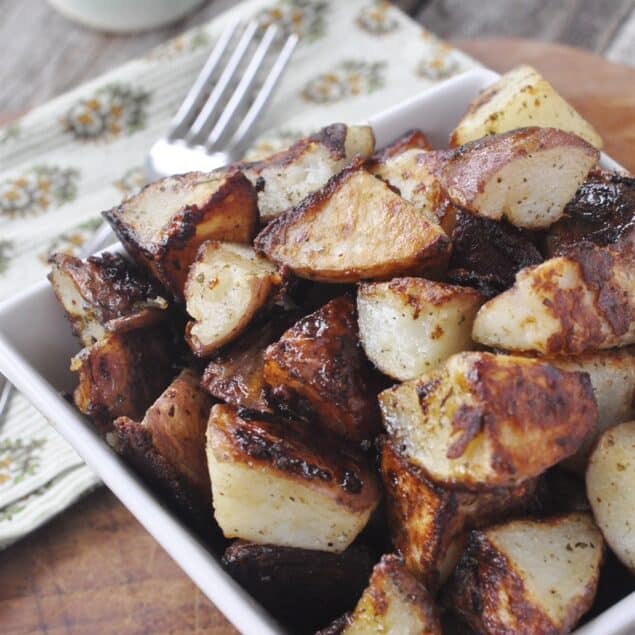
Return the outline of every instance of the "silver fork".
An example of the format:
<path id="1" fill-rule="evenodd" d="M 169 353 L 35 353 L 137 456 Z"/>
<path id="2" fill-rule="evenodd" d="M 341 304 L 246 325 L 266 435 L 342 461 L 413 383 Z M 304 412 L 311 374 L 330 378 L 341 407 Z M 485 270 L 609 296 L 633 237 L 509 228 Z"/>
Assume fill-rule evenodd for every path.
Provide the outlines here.
<path id="1" fill-rule="evenodd" d="M 255 123 L 270 99 L 298 41 L 296 34 L 279 37 L 279 27 L 273 24 L 264 30 L 255 20 L 243 26 L 236 22 L 230 24 L 220 37 L 203 68 L 171 122 L 167 135 L 156 142 L 150 150 L 147 161 L 148 172 L 155 177 L 196 170 L 213 170 L 239 160 L 245 152 Z M 256 86 L 258 79 L 263 79 L 261 86 Z M 254 51 L 247 63 L 249 52 Z"/>
<path id="2" fill-rule="evenodd" d="M 298 41 L 295 33 L 279 39 L 279 28 L 274 24 L 265 29 L 261 28 L 256 20 L 243 25 L 236 21 L 230 24 L 220 36 L 204 66 L 185 98 L 172 121 L 167 134 L 153 145 L 148 155 L 146 167 L 150 179 L 196 170 L 208 171 L 222 167 L 242 158 L 252 135 L 255 123 L 270 99 Z M 104 222 L 81 251 L 80 256 L 87 257 L 115 240 L 109 226 Z M 6 410 L 13 386 L 0 373 L 0 424 Z M 257 79 L 263 79 L 261 86 L 257 86 Z M 242 110 L 245 115 L 237 117 Z M 254 50 L 250 60 L 248 54 Z"/>

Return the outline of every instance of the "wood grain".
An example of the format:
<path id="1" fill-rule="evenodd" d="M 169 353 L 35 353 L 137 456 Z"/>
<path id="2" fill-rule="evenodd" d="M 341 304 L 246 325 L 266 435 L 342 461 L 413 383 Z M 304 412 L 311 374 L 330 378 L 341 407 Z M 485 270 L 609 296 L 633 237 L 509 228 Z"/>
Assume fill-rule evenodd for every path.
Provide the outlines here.
<path id="1" fill-rule="evenodd" d="M 201 593 L 108 490 L 101 489 L 65 512 L 46 526 L 0 554 L 0 631 L 5 635 L 82 635 L 89 634 L 120 635 L 163 634 L 186 635 L 229 635 L 237 632 Z M 564 47 L 517 40 L 468 41 L 457 43 L 477 59 L 501 71 L 522 62 L 534 64 L 596 126 L 607 142 L 607 151 L 629 168 L 635 171 L 635 69 L 610 64 L 599 57 Z"/>

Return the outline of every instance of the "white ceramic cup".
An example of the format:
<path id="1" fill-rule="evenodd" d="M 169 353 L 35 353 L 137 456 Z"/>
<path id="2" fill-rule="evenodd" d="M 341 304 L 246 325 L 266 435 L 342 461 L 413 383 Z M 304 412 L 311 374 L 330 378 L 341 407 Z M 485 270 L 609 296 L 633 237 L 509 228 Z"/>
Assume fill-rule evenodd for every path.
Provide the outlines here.
<path id="1" fill-rule="evenodd" d="M 177 20 L 201 4 L 206 0 L 48 0 L 51 5 L 66 17 L 83 25 L 97 30 L 117 33 L 136 32 L 156 28 Z"/>

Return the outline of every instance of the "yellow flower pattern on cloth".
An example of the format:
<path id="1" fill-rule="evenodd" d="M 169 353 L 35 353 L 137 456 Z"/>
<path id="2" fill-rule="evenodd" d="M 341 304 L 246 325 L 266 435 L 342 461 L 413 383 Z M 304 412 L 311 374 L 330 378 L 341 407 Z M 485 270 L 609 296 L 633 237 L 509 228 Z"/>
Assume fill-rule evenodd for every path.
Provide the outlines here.
<path id="1" fill-rule="evenodd" d="M 19 176 L 0 181 L 0 217 L 14 218 L 37 214 L 44 212 L 53 204 L 60 205 L 71 201 L 75 198 L 77 191 L 77 181 L 79 177 L 79 170 L 72 168 L 65 169 L 52 166 L 34 166 Z"/>
<path id="2" fill-rule="evenodd" d="M 301 42 L 312 42 L 325 35 L 327 13 L 330 7 L 330 3 L 323 0 L 282 0 L 273 7 L 261 10 L 256 16 L 263 28 L 275 23 L 287 33 L 295 33 L 301 37 Z"/>
<path id="3" fill-rule="evenodd" d="M 371 63 L 360 60 L 346 60 L 339 63 L 328 72 L 322 73 L 308 82 L 302 91 L 302 95 L 306 100 L 316 103 L 322 103 L 335 102 L 348 97 L 371 93 L 381 88 L 384 83 L 384 72 L 387 62 L 381 61 Z"/>
<path id="4" fill-rule="evenodd" d="M 111 84 L 98 89 L 93 96 L 81 99 L 69 109 L 63 120 L 64 128 L 76 138 L 81 140 L 112 139 L 118 137 L 123 133 L 130 134 L 145 127 L 147 115 L 147 106 L 151 95 L 146 91 L 123 84 Z"/>
<path id="5" fill-rule="evenodd" d="M 391 4 L 386 0 L 379 0 L 363 8 L 359 12 L 357 19 L 357 24 L 363 29 L 371 33 L 379 35 L 389 33 L 397 29 L 399 25 L 391 10 Z"/>

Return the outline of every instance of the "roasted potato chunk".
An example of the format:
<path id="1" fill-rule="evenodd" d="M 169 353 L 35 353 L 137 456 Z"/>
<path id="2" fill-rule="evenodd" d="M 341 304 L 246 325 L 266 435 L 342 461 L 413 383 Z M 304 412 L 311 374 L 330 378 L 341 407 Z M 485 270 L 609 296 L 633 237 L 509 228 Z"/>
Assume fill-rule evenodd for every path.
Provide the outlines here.
<path id="1" fill-rule="evenodd" d="M 205 370 L 202 381 L 203 387 L 213 396 L 233 406 L 263 412 L 269 412 L 270 408 L 266 400 L 264 376 L 264 354 L 267 347 L 278 339 L 290 324 L 286 314 L 272 316 L 270 321 L 255 326 L 222 352 L 212 359 Z"/>
<path id="2" fill-rule="evenodd" d="M 254 187 L 240 171 L 235 169 L 209 174 L 197 172 L 164 178 L 147 186 L 138 194 L 125 200 L 121 205 L 103 213 L 130 254 L 168 289 L 179 300 L 183 298 L 183 291 L 189 269 L 201 244 L 207 240 L 221 240 L 248 244 L 258 231 L 259 217 Z"/>
<path id="3" fill-rule="evenodd" d="M 588 374 L 563 371 L 543 362 L 519 357 L 478 352 L 453 355 L 436 371 L 417 380 L 405 383 L 382 392 L 379 396 L 384 422 L 389 433 L 406 456 L 437 483 L 479 490 L 500 487 L 512 487 L 540 474 L 549 467 L 575 452 L 597 425 L 597 409 Z"/>
<path id="4" fill-rule="evenodd" d="M 452 202 L 478 216 L 498 220 L 505 218 L 514 226 L 531 229 L 544 229 L 563 217 L 565 207 L 599 159 L 599 151 L 578 137 L 557 129 L 530 127 L 512 131 L 471 142 L 455 150 L 438 174 L 440 182 Z"/>
<path id="5" fill-rule="evenodd" d="M 57 298 L 71 323 L 74 334 L 78 336 L 84 346 L 89 346 L 106 336 L 110 332 L 122 332 L 155 324 L 167 318 L 168 304 L 160 289 L 126 259 L 120 255 L 106 252 L 98 256 L 92 256 L 84 261 L 66 254 L 54 254 L 50 260 L 52 268 L 48 276 Z"/>
<path id="6" fill-rule="evenodd" d="M 635 417 L 635 348 L 628 348 L 590 353 L 572 357 L 549 358 L 547 361 L 557 367 L 569 371 L 579 371 L 588 373 L 598 408 L 598 427 L 585 442 L 577 453 L 565 461 L 563 465 L 581 473 L 585 470 L 589 452 L 596 437 L 610 427 Z"/>
<path id="7" fill-rule="evenodd" d="M 432 147 L 426 135 L 419 129 L 410 129 L 391 143 L 375 152 L 368 161 L 368 165 L 373 166 L 381 163 L 390 158 L 401 154 L 409 150 L 432 150 Z"/>
<path id="8" fill-rule="evenodd" d="M 108 436 L 111 444 L 148 482 L 168 498 L 173 505 L 198 527 L 203 526 L 212 519 L 211 490 L 205 455 L 205 436 L 212 398 L 200 388 L 198 375 L 194 371 L 187 369 L 181 372 L 147 411 L 142 421 L 137 422 L 127 417 L 120 417 L 114 421 L 114 434 Z"/>
<path id="9" fill-rule="evenodd" d="M 108 426 L 115 418 L 123 416 L 133 419 L 141 419 L 148 408 L 169 382 L 173 373 L 171 367 L 171 342 L 168 332 L 159 326 L 135 331 L 109 334 L 94 344 L 81 350 L 71 361 L 71 371 L 78 373 L 79 384 L 74 392 L 74 403 L 81 412 L 91 417 L 101 426 Z"/>
<path id="10" fill-rule="evenodd" d="M 513 488 L 502 488 L 476 493 L 465 490 L 444 488 L 431 482 L 421 469 L 399 454 L 393 442 L 384 439 L 380 447 L 380 470 L 385 490 L 390 532 L 393 544 L 404 559 L 406 567 L 432 591 L 447 579 L 461 554 L 464 534 L 468 529 L 477 528 L 526 509 L 533 504 L 537 481 L 533 479 Z"/>
<path id="11" fill-rule="evenodd" d="M 227 571 L 277 619 L 296 632 L 313 632 L 327 621 L 335 618 L 354 606 L 366 586 L 374 564 L 370 554 L 365 548 L 353 545 L 341 554 L 237 541 L 223 553 L 222 562 Z"/>
<path id="12" fill-rule="evenodd" d="M 442 267 L 447 261 L 450 247 L 448 237 L 439 226 L 429 221 L 409 203 L 399 196 L 384 183 L 365 170 L 361 161 L 357 161 L 332 178 L 322 189 L 304 199 L 302 203 L 268 225 L 257 237 L 255 243 L 256 248 L 278 264 L 287 267 L 298 276 L 325 282 L 355 282 L 363 279 L 384 277 L 421 272 L 434 267 Z"/>
<path id="13" fill-rule="evenodd" d="M 579 245 L 583 241 L 592 242 L 599 246 L 605 246 L 616 242 L 635 225 L 635 178 L 600 170 L 594 170 L 576 193 L 573 199 L 566 205 L 564 217 L 550 228 L 545 240 L 545 249 L 547 256 L 560 255 L 569 248 Z"/>
<path id="14" fill-rule="evenodd" d="M 375 567 L 367 587 L 342 631 L 342 635 L 363 635 L 392 633 L 402 635 L 442 635 L 438 611 L 426 588 L 407 571 L 401 559 L 394 555 L 385 555 Z"/>
<path id="15" fill-rule="evenodd" d="M 383 373 L 400 381 L 414 379 L 433 369 L 453 354 L 470 348 L 472 324 L 477 311 L 485 299 L 474 289 L 434 282 L 420 278 L 396 278 L 389 282 L 373 283 L 363 283 L 359 286 L 357 298 L 358 320 L 361 342 L 368 357 Z"/>
<path id="16" fill-rule="evenodd" d="M 595 596 L 603 553 L 603 539 L 589 514 L 574 513 L 543 520 L 515 520 L 485 530 L 472 532 L 465 551 L 459 562 L 446 590 L 445 599 L 449 607 L 456 612 L 478 633 L 514 633 L 520 635 L 564 634 L 569 632 L 590 607 Z"/>
<path id="17" fill-rule="evenodd" d="M 372 130 L 369 126 L 347 126 L 343 124 L 334 124 L 324 128 L 314 135 L 298 141 L 288 149 L 259 161 L 240 165 L 243 172 L 255 187 L 258 193 L 258 205 L 262 221 L 267 223 L 292 207 L 296 206 L 309 194 L 323 187 L 330 178 L 344 167 L 347 161 L 358 155 L 364 157 L 369 156 L 374 151 L 374 138 Z"/>
<path id="18" fill-rule="evenodd" d="M 356 442 L 371 441 L 380 429 L 380 415 L 376 397 L 379 387 L 378 380 L 364 355 L 358 340 L 355 307 L 351 298 L 344 296 L 331 301 L 317 311 L 303 318 L 283 334 L 279 341 L 269 346 L 265 352 L 264 379 L 269 388 L 269 402 L 280 410 L 289 412 L 294 416 L 307 420 L 344 438 Z"/>
<path id="19" fill-rule="evenodd" d="M 216 520 L 227 538 L 241 538 L 254 542 L 340 553 L 345 550 L 364 527 L 379 501 L 380 492 L 376 477 L 361 455 L 329 440 L 312 436 L 303 426 L 260 419 L 245 419 L 229 406 L 218 404 L 212 407 L 207 433 L 207 454 Z"/>
<path id="20" fill-rule="evenodd" d="M 566 256 L 555 257 L 535 267 L 520 271 L 512 288 L 484 304 L 477 314 L 473 328 L 473 339 L 485 345 L 515 351 L 533 351 L 548 355 L 575 355 L 590 351 L 635 343 L 635 230 L 629 240 L 602 248 L 589 243 L 568 251 Z"/>
<path id="21" fill-rule="evenodd" d="M 618 425 L 605 431 L 601 436 L 591 455 L 586 475 L 587 494 L 597 522 L 608 544 L 621 561 L 635 574 L 635 499 L 635 420 Z"/>
<path id="22" fill-rule="evenodd" d="M 539 264 L 544 261 L 541 253 L 532 241 L 532 236 L 525 230 L 518 229 L 504 220 L 499 221 L 478 217 L 459 209 L 455 217 L 455 225 L 452 234 L 452 254 L 449 265 L 448 279 L 462 284 L 466 282 L 482 291 L 490 298 L 513 286 L 516 273 L 526 267 Z"/>
<path id="23" fill-rule="evenodd" d="M 188 314 L 194 319 L 186 326 L 186 340 L 195 354 L 199 356 L 208 356 L 235 338 L 245 330 L 258 311 L 264 307 L 280 287 L 282 280 L 275 266 L 257 253 L 250 246 L 216 241 L 207 241 L 200 247 L 195 260 L 190 269 L 185 288 L 186 307 Z"/>
<path id="24" fill-rule="evenodd" d="M 557 128 L 579 136 L 593 146 L 601 149 L 602 141 L 596 130 L 566 101 L 557 92 L 549 82 L 530 66 L 522 65 L 511 70 L 482 92 L 470 105 L 467 112 L 454 130 L 450 139 L 451 145 L 456 146 L 487 136 L 527 126 L 535 126 Z"/>

